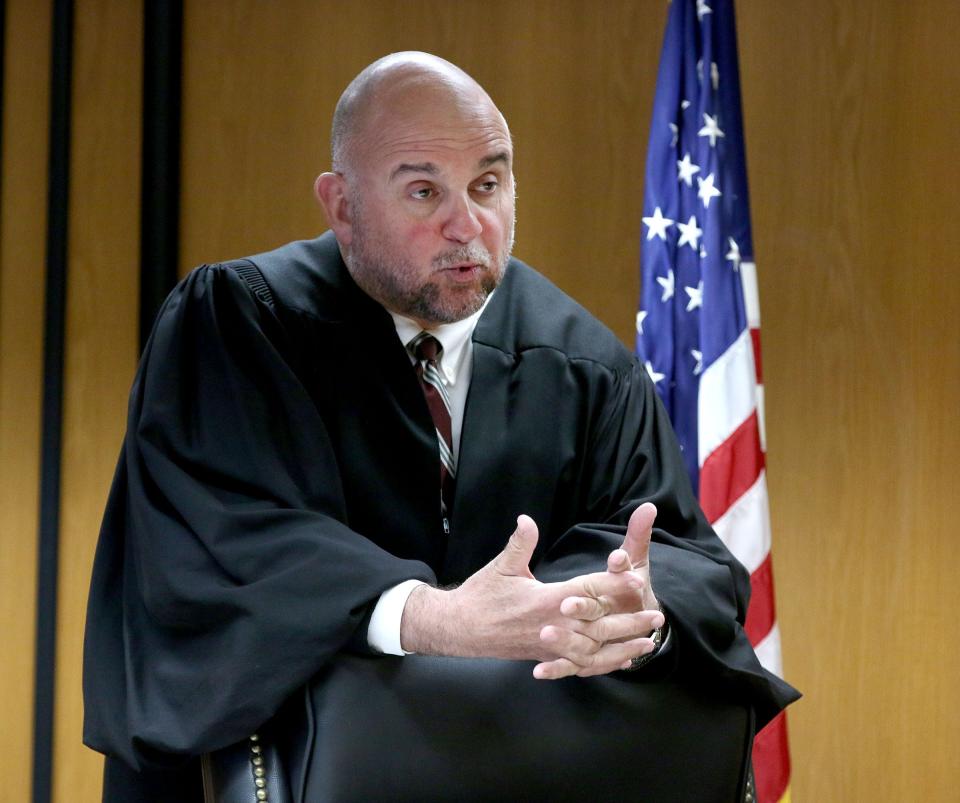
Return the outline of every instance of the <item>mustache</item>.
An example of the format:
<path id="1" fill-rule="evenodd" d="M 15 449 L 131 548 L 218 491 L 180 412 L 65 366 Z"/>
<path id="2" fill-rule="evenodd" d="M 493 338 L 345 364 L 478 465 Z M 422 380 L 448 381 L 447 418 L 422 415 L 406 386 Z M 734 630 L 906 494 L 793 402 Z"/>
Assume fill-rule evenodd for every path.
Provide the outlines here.
<path id="1" fill-rule="evenodd" d="M 481 246 L 475 244 L 464 246 L 444 252 L 435 256 L 432 261 L 433 268 L 443 269 L 464 263 L 471 263 L 480 265 L 484 267 L 489 267 L 492 261 L 490 253 Z"/>

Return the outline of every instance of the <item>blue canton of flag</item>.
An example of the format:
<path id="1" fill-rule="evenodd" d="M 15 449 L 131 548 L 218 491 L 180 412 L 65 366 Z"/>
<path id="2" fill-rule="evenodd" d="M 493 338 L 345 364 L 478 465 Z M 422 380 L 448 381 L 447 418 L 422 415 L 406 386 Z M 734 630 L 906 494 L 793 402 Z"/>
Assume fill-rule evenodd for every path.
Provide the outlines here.
<path id="1" fill-rule="evenodd" d="M 679 440 L 695 493 L 699 485 L 698 448 L 698 394 L 701 375 L 748 327 L 739 272 L 742 261 L 753 261 L 742 127 L 733 5 L 730 0 L 674 0 L 671 4 L 658 75 L 647 161 L 643 221 L 641 299 L 637 320 L 636 349 L 668 410 Z"/>

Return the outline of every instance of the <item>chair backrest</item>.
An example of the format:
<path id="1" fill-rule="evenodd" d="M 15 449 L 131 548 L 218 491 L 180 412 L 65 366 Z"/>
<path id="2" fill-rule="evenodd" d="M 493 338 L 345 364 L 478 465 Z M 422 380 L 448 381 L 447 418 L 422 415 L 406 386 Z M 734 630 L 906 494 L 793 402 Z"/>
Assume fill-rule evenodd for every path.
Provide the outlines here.
<path id="1" fill-rule="evenodd" d="M 210 803 L 378 801 L 457 801 L 521 800 L 580 801 L 664 800 L 735 801 L 746 799 L 754 725 L 752 709 L 737 701 L 718 699 L 717 692 L 647 671 L 551 682 L 534 680 L 528 663 L 487 659 L 443 658 L 415 655 L 400 658 L 341 655 L 306 689 L 307 710 L 299 725 L 290 719 L 268 725 L 287 745 L 275 745 L 265 729 L 257 742 L 248 741 L 206 757 L 204 775 L 211 778 Z M 266 797 L 255 797 L 252 756 L 262 755 Z M 271 769 L 278 768 L 273 787 Z"/>

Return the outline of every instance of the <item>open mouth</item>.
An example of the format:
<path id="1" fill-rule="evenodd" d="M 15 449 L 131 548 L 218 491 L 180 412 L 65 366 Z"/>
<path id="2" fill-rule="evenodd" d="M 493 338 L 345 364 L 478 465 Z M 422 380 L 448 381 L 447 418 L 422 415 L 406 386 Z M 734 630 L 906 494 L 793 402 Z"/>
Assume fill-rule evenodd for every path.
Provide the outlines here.
<path id="1" fill-rule="evenodd" d="M 465 281 L 471 280 L 482 270 L 482 265 L 475 263 L 457 265 L 446 268 L 444 272 L 451 276 L 454 280 Z"/>

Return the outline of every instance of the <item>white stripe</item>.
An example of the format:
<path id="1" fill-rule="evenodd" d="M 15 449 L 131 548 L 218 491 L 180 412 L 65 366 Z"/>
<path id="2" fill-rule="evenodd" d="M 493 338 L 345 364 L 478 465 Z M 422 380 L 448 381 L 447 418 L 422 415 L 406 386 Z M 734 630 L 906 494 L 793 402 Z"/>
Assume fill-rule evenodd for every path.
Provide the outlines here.
<path id="1" fill-rule="evenodd" d="M 741 262 L 740 267 L 740 274 L 743 291 L 746 315 L 749 328 L 760 328 L 760 311 L 756 264 L 752 262 Z"/>
<path id="2" fill-rule="evenodd" d="M 435 366 L 431 366 L 427 361 L 422 361 L 424 379 L 433 387 L 437 390 L 443 400 L 449 415 L 451 405 L 447 391 Z"/>
<path id="3" fill-rule="evenodd" d="M 762 666 L 779 677 L 783 676 L 780 633 L 778 624 L 774 622 L 773 626 L 767 635 L 754 648 Z"/>
<path id="4" fill-rule="evenodd" d="M 437 435 L 441 460 L 446 468 L 451 477 L 455 478 L 456 474 L 456 469 L 452 454 L 442 435 L 439 430 L 435 430 Z"/>
<path id="5" fill-rule="evenodd" d="M 757 480 L 713 525 L 715 531 L 734 556 L 752 573 L 764 562 L 771 548 L 771 535 L 768 500 L 765 479 L 765 471 L 761 471 Z"/>
<path id="6" fill-rule="evenodd" d="M 705 459 L 733 433 L 753 411 L 756 405 L 756 378 L 751 339 L 749 330 L 744 330 L 733 344 L 703 372 L 700 381 L 698 401 L 699 453 L 699 465 L 703 466 Z"/>

